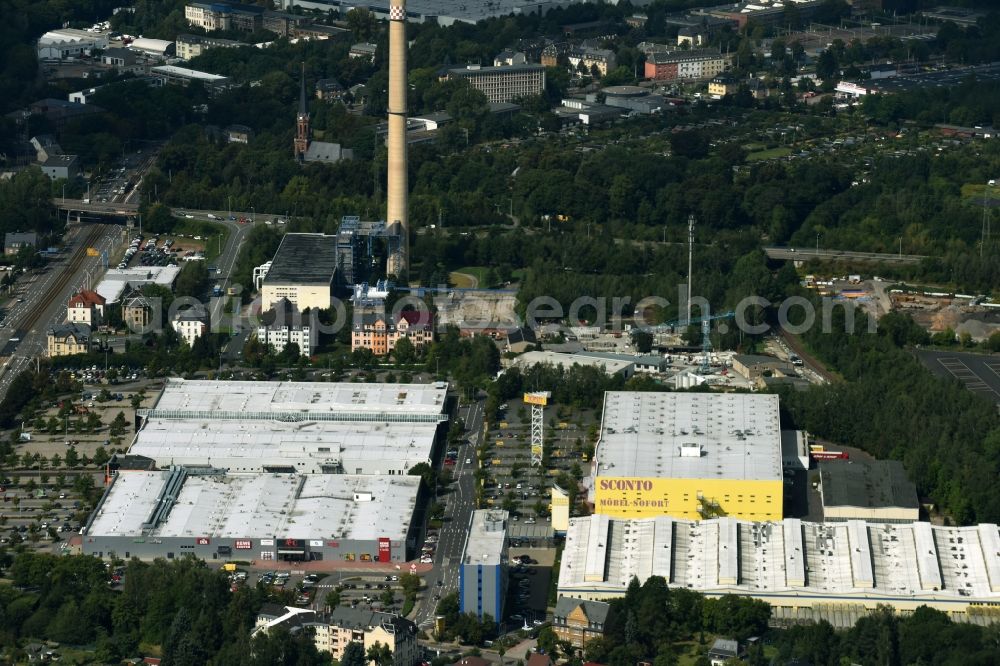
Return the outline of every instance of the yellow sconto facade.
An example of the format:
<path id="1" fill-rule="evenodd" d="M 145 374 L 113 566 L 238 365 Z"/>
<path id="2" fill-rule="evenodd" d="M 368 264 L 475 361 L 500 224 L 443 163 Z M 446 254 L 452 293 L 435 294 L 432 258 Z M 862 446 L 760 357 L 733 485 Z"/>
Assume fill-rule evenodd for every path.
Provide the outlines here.
<path id="1" fill-rule="evenodd" d="M 783 517 L 783 482 L 778 480 L 689 479 L 681 478 L 627 478 L 598 476 L 595 480 L 595 513 L 620 518 L 645 518 L 664 516 L 696 520 L 721 516 L 730 516 L 753 521 L 780 521 Z"/>
<path id="2" fill-rule="evenodd" d="M 554 532 L 564 533 L 568 529 L 569 521 L 569 497 L 567 493 L 557 485 L 553 485 L 551 492 L 551 521 Z"/>
<path id="3" fill-rule="evenodd" d="M 611 391 L 606 393 L 600 435 L 592 467 L 593 485 L 590 497 L 596 514 L 625 519 L 665 517 L 698 520 L 729 516 L 752 521 L 780 521 L 783 516 L 783 496 L 784 484 L 778 395 L 752 394 Z"/>

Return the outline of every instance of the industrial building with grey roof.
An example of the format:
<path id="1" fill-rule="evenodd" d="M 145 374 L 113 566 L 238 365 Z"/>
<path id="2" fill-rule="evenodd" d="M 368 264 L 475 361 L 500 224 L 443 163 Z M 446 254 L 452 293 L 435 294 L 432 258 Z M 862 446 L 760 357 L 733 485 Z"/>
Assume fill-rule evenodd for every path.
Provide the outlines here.
<path id="1" fill-rule="evenodd" d="M 909 480 L 901 461 L 869 461 L 856 459 L 848 461 L 842 460 L 819 461 L 820 487 L 825 521 L 863 519 L 872 522 L 911 522 L 919 518 L 919 504 L 915 485 Z"/>
<path id="2" fill-rule="evenodd" d="M 594 515 L 570 520 L 559 570 L 558 594 L 596 600 L 623 597 L 634 577 L 641 584 L 652 576 L 662 577 L 670 587 L 683 587 L 714 597 L 735 593 L 769 602 L 776 621 L 827 620 L 839 626 L 852 626 L 855 619 L 885 604 L 905 613 L 923 605 L 949 613 L 953 619 L 995 623 L 1000 616 L 981 609 L 1000 604 L 1000 530 L 995 523 L 962 527 L 940 526 L 924 522 L 877 524 L 860 520 L 832 523 L 813 523 L 791 518 L 773 522 L 752 522 L 728 517 L 694 521 L 663 517 L 627 521 Z"/>

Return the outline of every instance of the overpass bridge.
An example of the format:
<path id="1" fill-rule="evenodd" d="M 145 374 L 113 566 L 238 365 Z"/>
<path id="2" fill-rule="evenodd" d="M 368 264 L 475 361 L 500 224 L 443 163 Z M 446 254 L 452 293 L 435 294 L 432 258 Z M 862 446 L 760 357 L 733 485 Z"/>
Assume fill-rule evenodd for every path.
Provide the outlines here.
<path id="1" fill-rule="evenodd" d="M 101 203 L 93 202 L 85 203 L 80 199 L 70 199 L 54 198 L 53 203 L 59 211 L 66 212 L 89 213 L 98 215 L 133 216 L 138 215 L 139 205 L 134 203 L 122 203 L 111 202 Z"/>
<path id="2" fill-rule="evenodd" d="M 842 250 L 833 250 L 806 248 L 784 247 L 764 247 L 767 256 L 772 259 L 802 261 L 816 260 L 829 261 L 841 260 L 899 264 L 916 264 L 929 257 L 925 255 L 919 255 L 865 252 L 857 252 Z"/>

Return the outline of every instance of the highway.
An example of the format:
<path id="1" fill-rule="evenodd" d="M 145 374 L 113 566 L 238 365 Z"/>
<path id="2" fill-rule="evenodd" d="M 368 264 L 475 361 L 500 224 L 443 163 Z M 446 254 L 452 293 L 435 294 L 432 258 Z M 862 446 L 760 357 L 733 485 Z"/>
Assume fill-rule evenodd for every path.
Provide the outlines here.
<path id="1" fill-rule="evenodd" d="M 11 382 L 30 362 L 35 356 L 44 356 L 47 348 L 46 330 L 65 320 L 67 300 L 77 291 L 95 281 L 102 269 L 100 256 L 87 256 L 87 248 L 93 248 L 110 256 L 123 241 L 122 227 L 114 225 L 87 225 L 71 227 L 66 236 L 66 253 L 63 258 L 51 263 L 45 272 L 31 276 L 22 276 L 14 288 L 18 296 L 12 301 L 0 333 L 0 344 L 3 348 L 3 355 L 10 357 L 0 371 L 0 401 L 4 398 Z"/>
<path id="2" fill-rule="evenodd" d="M 453 470 L 455 480 L 450 487 L 451 492 L 442 498 L 446 504 L 446 519 L 440 532 L 434 560 L 434 568 L 424 577 L 427 587 L 417 606 L 413 622 L 425 629 L 432 627 L 438 602 L 434 600 L 435 593 L 443 596 L 459 590 L 458 570 L 464 550 L 472 513 L 475 508 L 475 479 L 474 474 L 477 458 L 476 450 L 480 447 L 484 435 L 483 420 L 484 415 L 482 402 L 477 401 L 459 408 L 459 415 L 466 424 L 465 443 L 458 447 L 459 455 Z M 471 459 L 472 463 L 466 464 L 466 459 Z M 442 581 L 442 587 L 437 586 L 438 581 Z"/>
<path id="3" fill-rule="evenodd" d="M 816 259 L 823 260 L 852 260 L 904 264 L 915 264 L 928 257 L 924 255 L 894 254 L 890 253 L 859 252 L 805 248 L 781 247 L 765 247 L 764 249 L 768 257 L 773 259 L 807 261 Z"/>

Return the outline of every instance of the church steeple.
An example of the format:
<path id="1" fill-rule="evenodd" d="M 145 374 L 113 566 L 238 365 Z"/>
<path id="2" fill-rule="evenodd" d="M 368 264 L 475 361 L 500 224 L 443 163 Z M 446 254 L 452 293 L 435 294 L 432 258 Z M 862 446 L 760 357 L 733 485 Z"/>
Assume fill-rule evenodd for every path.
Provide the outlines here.
<path id="1" fill-rule="evenodd" d="M 294 154 L 297 159 L 302 160 L 309 147 L 310 139 L 310 118 L 308 110 L 305 83 L 305 67 L 303 61 L 302 65 L 300 83 L 300 100 L 297 118 L 296 136 L 293 143 Z"/>
<path id="2" fill-rule="evenodd" d="M 306 99 L 305 74 L 304 61 L 301 65 L 300 93 L 299 116 L 307 116 L 308 112 Z"/>

